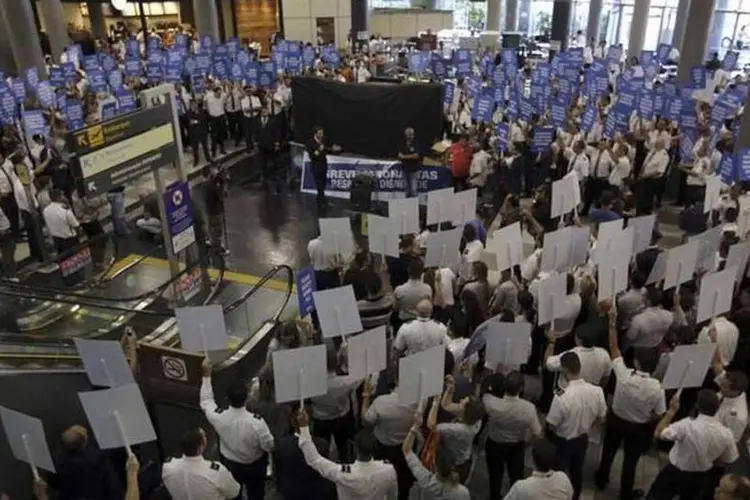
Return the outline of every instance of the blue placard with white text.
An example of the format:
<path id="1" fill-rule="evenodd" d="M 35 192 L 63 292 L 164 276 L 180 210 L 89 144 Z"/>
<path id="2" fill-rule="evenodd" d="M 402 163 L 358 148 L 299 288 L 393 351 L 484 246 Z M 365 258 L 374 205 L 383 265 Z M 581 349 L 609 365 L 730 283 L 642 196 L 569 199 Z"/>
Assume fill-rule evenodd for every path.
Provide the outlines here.
<path id="1" fill-rule="evenodd" d="M 191 200 L 190 187 L 188 183 L 179 181 L 173 183 L 166 188 L 164 195 L 164 202 L 167 220 L 167 224 L 172 241 L 174 253 L 176 254 L 183 250 L 195 241 L 195 234 L 193 222 L 193 210 Z"/>
<path id="2" fill-rule="evenodd" d="M 535 127 L 533 130 L 533 138 L 531 146 L 532 152 L 540 152 L 547 151 L 551 146 L 554 140 L 555 131 L 554 127 Z"/>
<path id="3" fill-rule="evenodd" d="M 301 317 L 304 317 L 311 313 L 315 310 L 313 295 L 317 288 L 316 285 L 315 273 L 312 266 L 308 266 L 298 270 L 296 277 L 296 283 L 298 299 L 298 310 Z"/>

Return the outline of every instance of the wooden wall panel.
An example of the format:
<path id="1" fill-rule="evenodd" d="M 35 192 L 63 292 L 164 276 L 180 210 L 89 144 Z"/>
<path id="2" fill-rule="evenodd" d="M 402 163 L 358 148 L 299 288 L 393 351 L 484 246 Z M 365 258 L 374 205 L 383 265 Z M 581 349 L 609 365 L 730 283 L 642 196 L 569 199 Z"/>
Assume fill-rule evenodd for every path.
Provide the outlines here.
<path id="1" fill-rule="evenodd" d="M 268 54 L 271 35 L 279 29 L 278 22 L 278 15 L 277 0 L 234 0 L 237 29 L 237 36 L 242 39 L 251 37 L 259 41 L 262 45 L 262 54 Z"/>

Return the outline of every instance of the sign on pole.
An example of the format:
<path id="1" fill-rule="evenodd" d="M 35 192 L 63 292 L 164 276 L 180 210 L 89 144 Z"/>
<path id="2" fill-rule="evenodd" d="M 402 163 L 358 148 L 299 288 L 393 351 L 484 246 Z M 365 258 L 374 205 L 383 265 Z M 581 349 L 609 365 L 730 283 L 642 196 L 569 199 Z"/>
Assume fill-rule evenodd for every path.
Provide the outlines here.
<path id="1" fill-rule="evenodd" d="M 177 181 L 166 188 L 164 195 L 164 203 L 166 211 L 167 223 L 172 241 L 173 249 L 175 254 L 187 248 L 196 241 L 190 190 L 188 182 L 181 182 Z"/>

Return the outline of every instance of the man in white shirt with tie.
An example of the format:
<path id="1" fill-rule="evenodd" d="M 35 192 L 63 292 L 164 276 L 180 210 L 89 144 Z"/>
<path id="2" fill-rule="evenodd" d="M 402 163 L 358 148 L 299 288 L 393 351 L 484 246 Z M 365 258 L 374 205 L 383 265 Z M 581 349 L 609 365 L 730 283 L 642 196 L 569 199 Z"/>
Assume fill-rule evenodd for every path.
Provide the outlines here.
<path id="1" fill-rule="evenodd" d="M 240 102 L 240 106 L 242 111 L 243 133 L 245 137 L 246 146 L 249 150 L 253 148 L 252 138 L 253 134 L 254 120 L 260 113 L 263 106 L 259 97 L 254 94 L 254 88 L 248 85 L 244 90 L 244 94 Z"/>
<path id="2" fill-rule="evenodd" d="M 241 139 L 243 130 L 242 125 L 243 124 L 241 102 L 244 95 L 239 83 L 235 84 L 227 83 L 226 88 L 225 110 L 226 112 L 229 138 L 234 138 L 235 142 L 235 147 L 238 147 Z"/>
<path id="3" fill-rule="evenodd" d="M 601 139 L 596 147 L 590 145 L 587 149 L 587 153 L 590 159 L 591 169 L 590 176 L 586 184 L 585 195 L 585 201 L 583 209 L 583 214 L 588 214 L 591 205 L 597 203 L 603 191 L 609 188 L 609 177 L 614 163 L 609 152 L 607 138 Z"/>
<path id="4" fill-rule="evenodd" d="M 215 84 L 213 91 L 207 92 L 204 98 L 205 106 L 209 116 L 209 125 L 211 136 L 211 148 L 212 156 L 215 157 L 218 148 L 222 155 L 226 154 L 224 143 L 226 136 L 226 116 L 225 108 L 226 96 L 219 84 Z"/>
<path id="5" fill-rule="evenodd" d="M 659 185 L 663 180 L 670 162 L 670 158 L 664 140 L 659 139 L 654 142 L 654 148 L 649 152 L 644 161 L 641 171 L 639 184 L 640 192 L 637 198 L 636 208 L 638 215 L 644 215 L 652 213 L 654 206 L 654 199 Z"/>
<path id="6" fill-rule="evenodd" d="M 575 171 L 579 183 L 583 183 L 588 178 L 590 171 L 590 161 L 585 149 L 585 142 L 581 140 L 577 140 L 573 143 L 572 147 L 566 150 L 565 155 L 569 162 L 567 172 Z"/>

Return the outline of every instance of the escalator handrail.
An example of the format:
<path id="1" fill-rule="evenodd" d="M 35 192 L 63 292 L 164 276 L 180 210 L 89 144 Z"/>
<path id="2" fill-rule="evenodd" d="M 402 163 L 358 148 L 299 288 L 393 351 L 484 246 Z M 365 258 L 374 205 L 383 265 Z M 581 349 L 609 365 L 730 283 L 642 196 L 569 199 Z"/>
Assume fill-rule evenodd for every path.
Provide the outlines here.
<path id="1" fill-rule="evenodd" d="M 40 300 L 46 300 L 74 305 L 79 305 L 127 313 L 133 313 L 164 317 L 173 317 L 173 312 L 164 312 L 144 310 L 135 310 L 130 307 L 125 306 L 103 305 L 100 303 L 84 300 L 93 297 L 82 295 L 66 295 L 62 297 L 49 297 L 32 293 L 30 295 L 27 290 L 24 293 L 0 289 L 0 296 L 8 296 L 22 298 L 28 298 Z M 192 271 L 200 265 L 200 260 L 197 264 L 182 270 L 176 275 L 155 289 L 134 298 L 120 299 L 114 299 L 109 298 L 109 301 L 124 302 L 134 302 L 156 297 L 160 295 L 169 287 L 175 283 L 187 273 Z M 223 279 L 225 268 L 225 260 L 219 255 L 214 255 L 219 257 L 221 262 L 220 273 L 220 279 Z M 205 254 L 207 258 L 214 254 Z M 217 287 L 211 293 L 215 294 Z M 94 300 L 101 300 L 97 298 Z"/>
<path id="2" fill-rule="evenodd" d="M 277 274 L 283 270 L 287 272 L 287 285 L 284 299 L 281 305 L 273 317 L 273 321 L 277 321 L 288 304 L 291 296 L 294 284 L 294 272 L 290 265 L 282 264 L 274 267 L 268 272 L 251 288 L 240 297 L 223 309 L 226 314 L 237 308 L 252 296 L 258 290 Z"/>

